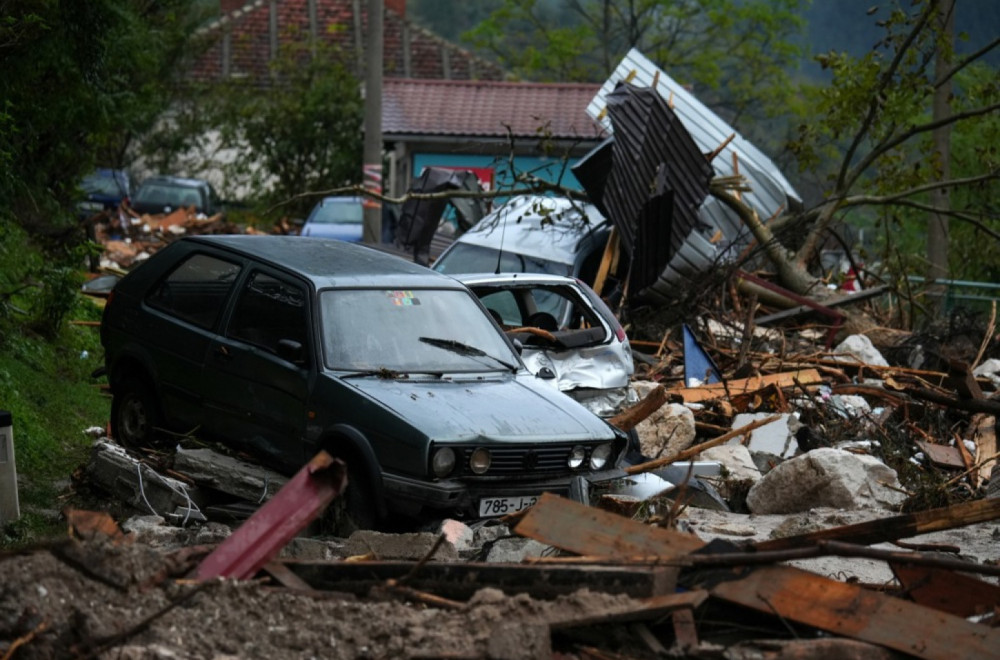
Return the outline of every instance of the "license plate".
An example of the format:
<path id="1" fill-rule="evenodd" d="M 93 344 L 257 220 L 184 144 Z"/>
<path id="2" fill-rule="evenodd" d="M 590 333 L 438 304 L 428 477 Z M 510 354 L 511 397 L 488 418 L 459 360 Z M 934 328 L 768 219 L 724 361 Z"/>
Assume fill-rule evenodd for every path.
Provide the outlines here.
<path id="1" fill-rule="evenodd" d="M 518 512 L 534 505 L 538 500 L 538 496 L 521 496 L 519 497 L 510 497 L 484 498 L 480 500 L 479 517 L 485 517 L 500 516 Z"/>

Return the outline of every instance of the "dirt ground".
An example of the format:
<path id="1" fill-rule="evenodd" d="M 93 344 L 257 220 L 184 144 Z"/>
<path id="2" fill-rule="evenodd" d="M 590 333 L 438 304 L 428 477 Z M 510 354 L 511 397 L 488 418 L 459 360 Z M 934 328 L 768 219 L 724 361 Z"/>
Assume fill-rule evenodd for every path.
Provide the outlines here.
<path id="1" fill-rule="evenodd" d="M 381 591 L 362 597 L 330 591 L 306 595 L 257 580 L 196 582 L 177 578 L 177 556 L 143 543 L 71 542 L 0 557 L 0 655 L 20 643 L 11 657 L 19 660 L 49 658 L 177 659 L 292 658 L 552 658 L 553 649 L 567 657 L 594 657 L 574 653 L 582 646 L 570 636 L 550 643 L 548 623 L 602 612 L 629 601 L 629 597 L 582 590 L 552 601 L 535 600 L 524 594 L 509 596 L 487 585 L 457 610 L 406 602 Z M 691 508 L 681 523 L 706 540 L 723 538 L 737 543 L 869 520 L 886 512 L 822 510 L 791 516 L 756 516 L 723 513 Z M 977 562 L 1000 562 L 1000 523 L 986 523 L 909 540 L 960 546 L 962 556 Z M 826 558 L 795 562 L 801 567 L 836 579 L 881 585 L 892 577 L 883 563 L 865 559 Z M 606 652 L 635 657 L 655 657 L 645 645 L 620 630 L 605 640 Z"/>

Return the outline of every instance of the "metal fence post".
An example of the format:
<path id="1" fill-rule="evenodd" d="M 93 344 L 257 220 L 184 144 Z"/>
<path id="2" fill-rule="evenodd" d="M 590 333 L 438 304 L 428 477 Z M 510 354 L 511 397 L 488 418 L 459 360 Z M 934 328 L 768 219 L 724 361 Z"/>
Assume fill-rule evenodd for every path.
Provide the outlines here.
<path id="1" fill-rule="evenodd" d="M 0 525 L 14 521 L 20 517 L 12 425 L 12 414 L 7 411 L 0 410 Z"/>

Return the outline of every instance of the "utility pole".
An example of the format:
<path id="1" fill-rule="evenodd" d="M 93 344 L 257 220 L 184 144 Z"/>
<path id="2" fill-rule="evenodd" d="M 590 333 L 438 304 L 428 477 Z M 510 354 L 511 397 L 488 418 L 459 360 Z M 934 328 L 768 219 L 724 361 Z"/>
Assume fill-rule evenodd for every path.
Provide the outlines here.
<path id="1" fill-rule="evenodd" d="M 372 193 L 382 194 L 382 130 L 381 123 L 382 101 L 383 53 L 383 23 L 384 11 L 383 0 L 367 0 L 366 69 L 365 73 L 363 175 L 363 186 Z M 381 204 L 380 199 L 366 196 L 364 206 L 363 242 L 368 243 L 378 243 L 381 239 Z"/>

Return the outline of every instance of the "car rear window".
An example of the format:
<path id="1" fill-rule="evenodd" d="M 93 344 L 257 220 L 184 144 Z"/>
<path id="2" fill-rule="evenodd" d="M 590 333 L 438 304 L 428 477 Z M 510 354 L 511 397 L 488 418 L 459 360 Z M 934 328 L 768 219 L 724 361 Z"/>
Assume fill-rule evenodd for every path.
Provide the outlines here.
<path id="1" fill-rule="evenodd" d="M 143 184 L 136 193 L 134 202 L 140 204 L 144 204 L 181 207 L 194 206 L 199 207 L 203 206 L 201 196 L 195 188 L 165 184 Z"/>
<path id="2" fill-rule="evenodd" d="M 561 275 L 565 276 L 570 275 L 572 269 L 570 265 L 507 251 L 501 253 L 498 249 L 469 244 L 457 243 L 432 266 L 434 270 L 447 274 L 492 272 L 505 273 L 517 272 Z"/>
<path id="3" fill-rule="evenodd" d="M 312 223 L 327 224 L 363 224 L 363 208 L 360 201 L 352 201 L 345 202 L 324 202 L 315 208 L 308 221 Z"/>
<path id="4" fill-rule="evenodd" d="M 187 258 L 153 288 L 147 298 L 148 305 L 198 326 L 208 329 L 214 326 L 241 268 L 238 264 L 207 255 L 198 253 Z"/>

